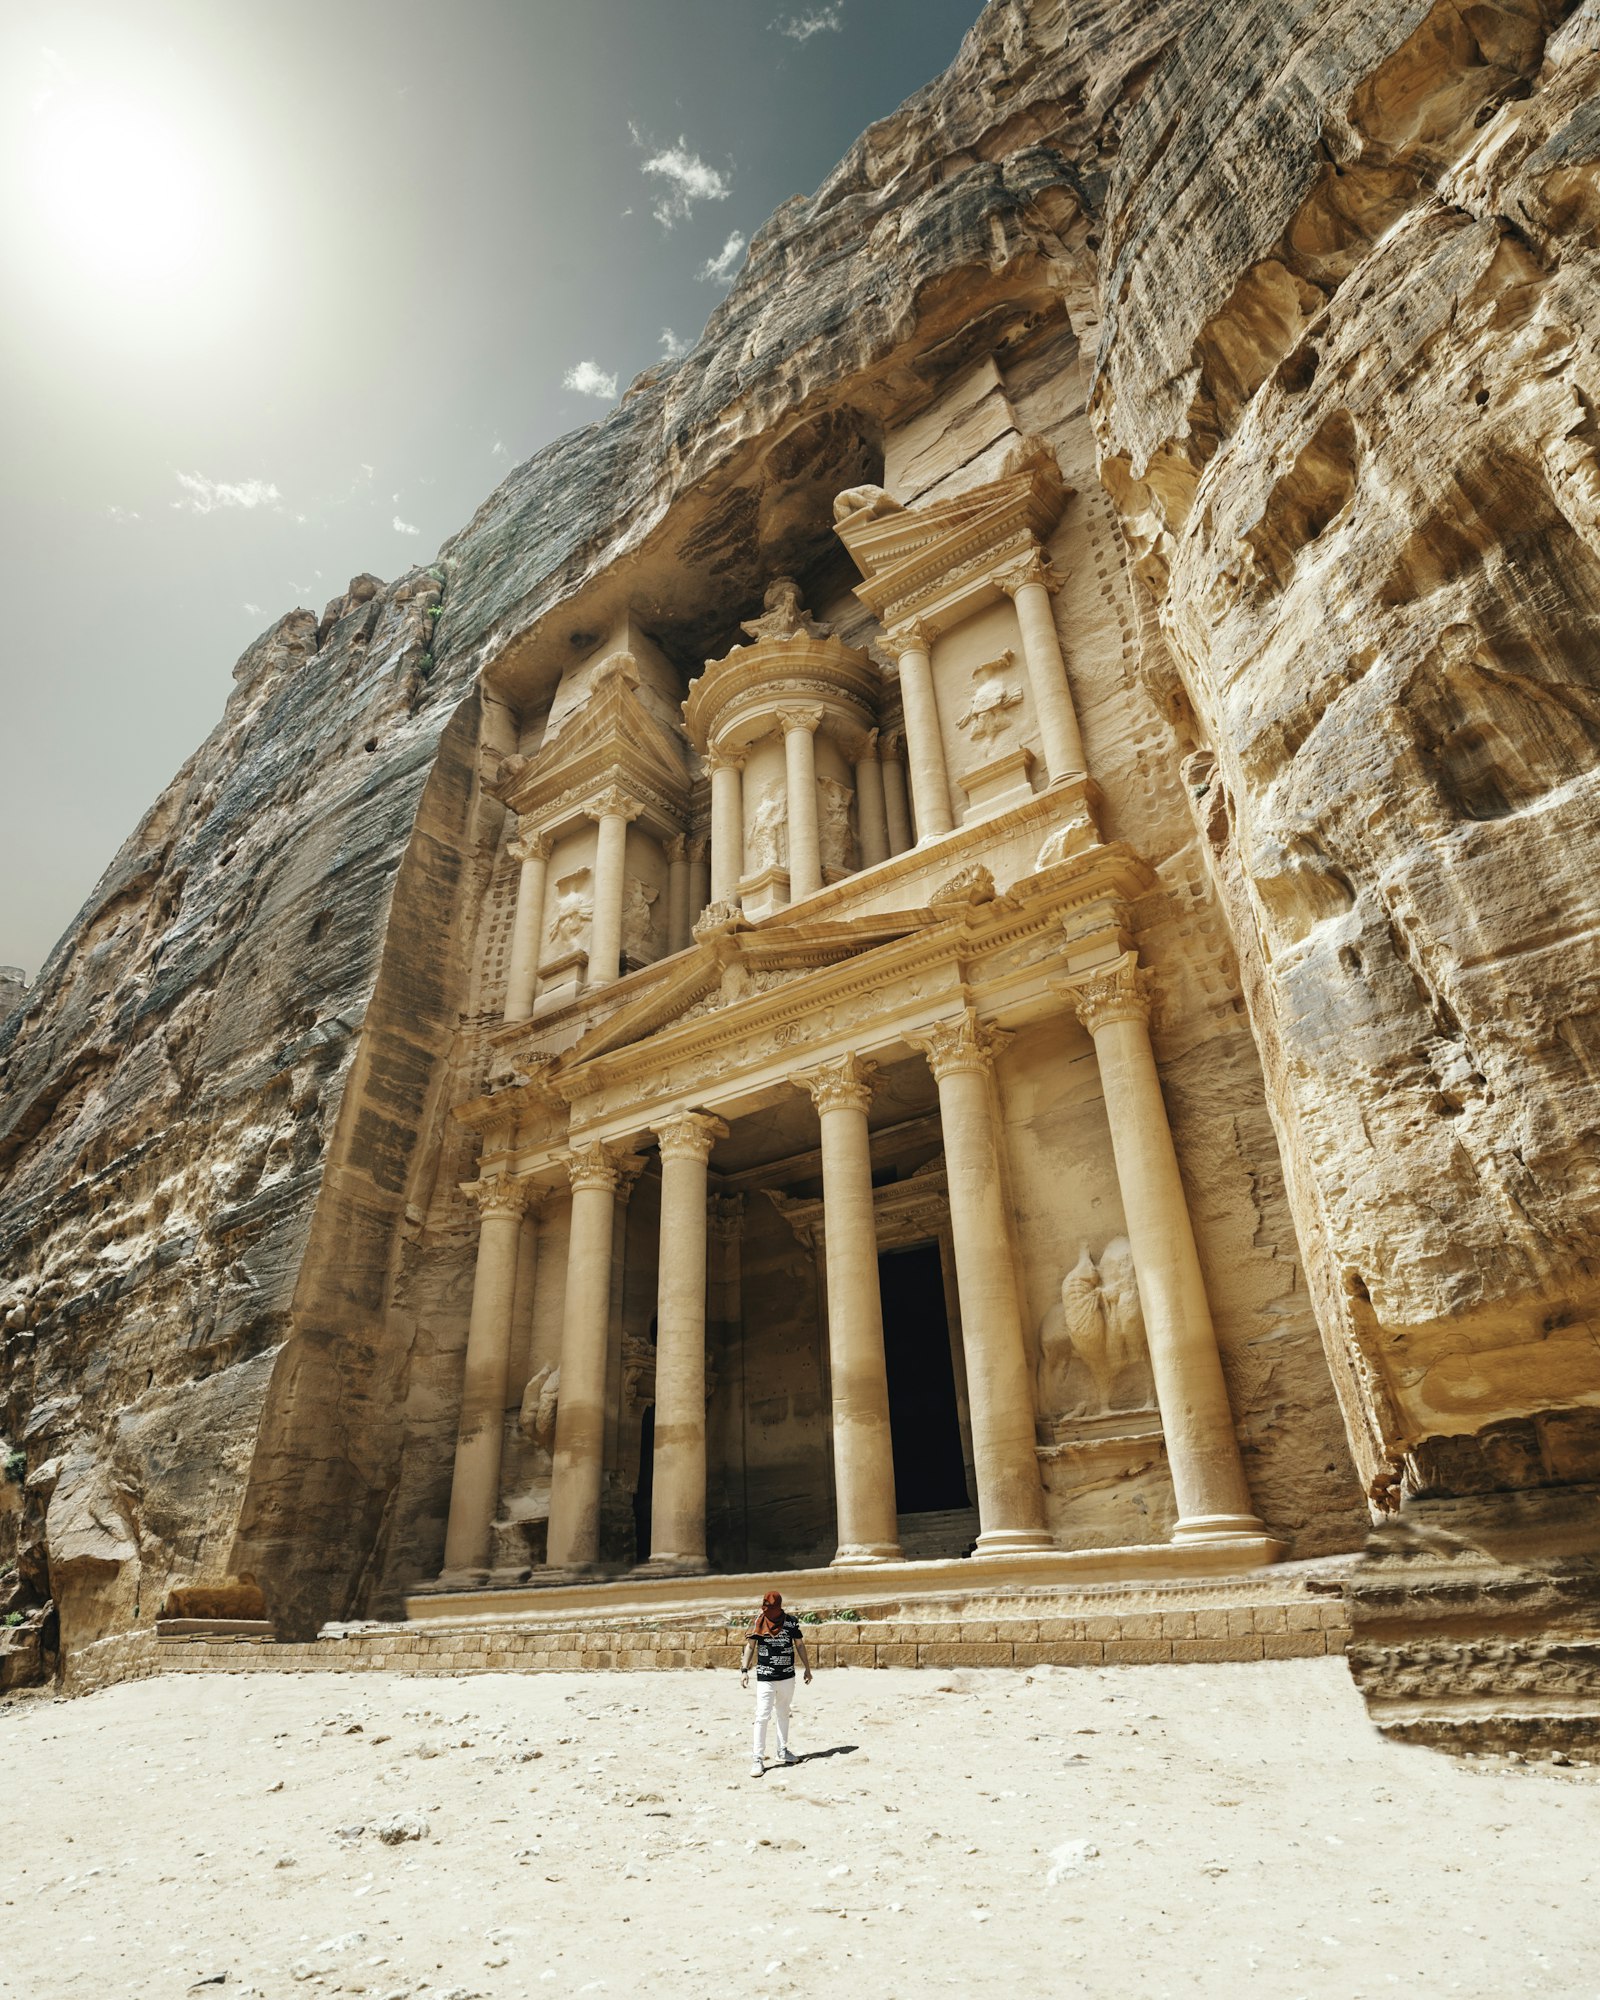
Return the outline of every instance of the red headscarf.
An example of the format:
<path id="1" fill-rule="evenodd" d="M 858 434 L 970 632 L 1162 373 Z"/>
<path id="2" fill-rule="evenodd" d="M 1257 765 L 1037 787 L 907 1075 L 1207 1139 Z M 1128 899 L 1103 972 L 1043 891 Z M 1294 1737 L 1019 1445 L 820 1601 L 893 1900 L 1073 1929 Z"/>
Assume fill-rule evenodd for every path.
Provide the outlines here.
<path id="1" fill-rule="evenodd" d="M 784 1622 L 782 1595 L 774 1591 L 763 1596 L 761 1611 L 756 1621 L 754 1631 L 756 1635 L 775 1636 L 783 1630 Z"/>

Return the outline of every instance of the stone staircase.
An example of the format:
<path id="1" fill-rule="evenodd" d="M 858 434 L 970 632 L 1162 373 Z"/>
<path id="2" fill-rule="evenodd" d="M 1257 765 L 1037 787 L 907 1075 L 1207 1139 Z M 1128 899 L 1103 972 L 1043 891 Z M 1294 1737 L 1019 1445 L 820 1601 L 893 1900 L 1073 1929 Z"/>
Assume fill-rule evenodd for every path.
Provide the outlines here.
<path id="1" fill-rule="evenodd" d="M 898 1516 L 898 1529 L 902 1551 L 907 1560 L 963 1558 L 970 1554 L 980 1532 L 979 1514 L 975 1507 L 904 1514 Z"/>

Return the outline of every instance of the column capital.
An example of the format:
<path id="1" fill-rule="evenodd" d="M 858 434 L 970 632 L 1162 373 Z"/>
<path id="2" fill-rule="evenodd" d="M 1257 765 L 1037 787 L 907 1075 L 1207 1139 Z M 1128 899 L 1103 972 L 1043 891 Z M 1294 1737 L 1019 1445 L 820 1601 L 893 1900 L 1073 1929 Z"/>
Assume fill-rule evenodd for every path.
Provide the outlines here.
<path id="1" fill-rule="evenodd" d="M 725 1243 L 737 1242 L 742 1238 L 745 1208 L 744 1196 L 736 1195 L 710 1195 L 707 1206 L 708 1225 L 712 1234 Z"/>
<path id="2" fill-rule="evenodd" d="M 1020 589 L 1032 584 L 1040 585 L 1053 595 L 1061 588 L 1061 580 L 1054 573 L 1046 553 L 1036 546 L 1019 559 L 995 574 L 994 581 L 998 588 L 1014 599 Z"/>
<path id="3" fill-rule="evenodd" d="M 709 838 L 705 835 L 698 835 L 688 839 L 686 844 L 687 858 L 693 865 L 703 862 L 708 858 L 710 847 Z"/>
<path id="4" fill-rule="evenodd" d="M 595 796 L 583 809 L 586 817 L 597 820 L 608 817 L 617 817 L 629 822 L 641 815 L 644 806 L 619 786 L 612 785 Z"/>
<path id="5" fill-rule="evenodd" d="M 669 863 L 684 863 L 688 857 L 688 844 L 685 836 L 677 835 L 669 838 L 663 844 L 663 850 Z"/>
<path id="6" fill-rule="evenodd" d="M 773 711 L 785 735 L 798 731 L 814 734 L 822 722 L 824 711 L 821 706 L 787 706 Z"/>
<path id="7" fill-rule="evenodd" d="M 1104 1026 L 1121 1021 L 1148 1023 L 1153 995 L 1152 975 L 1139 967 L 1137 952 L 1130 949 L 1110 964 L 1076 976 L 1051 981 L 1055 990 L 1066 998 L 1091 1036 Z"/>
<path id="8" fill-rule="evenodd" d="M 565 1163 L 573 1192 L 597 1188 L 612 1193 L 628 1193 L 643 1164 L 629 1149 L 605 1142 L 595 1141 L 574 1146 Z"/>
<path id="9" fill-rule="evenodd" d="M 963 1071 L 991 1072 L 996 1057 L 1013 1038 L 1011 1033 L 979 1019 L 974 1010 L 968 1007 L 956 1020 L 938 1022 L 921 1031 L 907 1034 L 906 1041 L 925 1056 L 936 1080 Z"/>
<path id="10" fill-rule="evenodd" d="M 508 843 L 507 852 L 518 864 L 533 860 L 548 860 L 553 852 L 554 842 L 552 835 L 546 831 L 520 828 L 517 833 Z"/>
<path id="11" fill-rule="evenodd" d="M 690 1159 L 706 1162 L 716 1139 L 729 1136 L 729 1128 L 725 1122 L 711 1114 L 687 1112 L 666 1119 L 652 1128 L 658 1137 L 661 1159 Z"/>
<path id="12" fill-rule="evenodd" d="M 520 1217 L 527 1206 L 529 1189 L 526 1182 L 518 1178 L 494 1175 L 458 1184 L 461 1192 L 474 1202 L 483 1218 Z"/>
<path id="13" fill-rule="evenodd" d="M 809 1095 L 819 1114 L 839 1108 L 858 1110 L 864 1114 L 869 1109 L 875 1087 L 877 1063 L 853 1054 L 847 1054 L 790 1077 L 791 1084 Z"/>
<path id="14" fill-rule="evenodd" d="M 879 754 L 878 743 L 880 731 L 876 728 L 864 728 L 836 733 L 843 752 L 853 765 L 871 760 L 875 761 Z"/>
<path id="15" fill-rule="evenodd" d="M 933 641 L 933 633 L 922 618 L 912 618 L 888 629 L 884 634 L 884 643 L 897 662 L 908 652 L 930 653 Z"/>
<path id="16" fill-rule="evenodd" d="M 712 745 L 705 751 L 703 760 L 708 771 L 714 773 L 724 770 L 742 771 L 746 760 L 746 754 L 726 747 Z"/>
<path id="17" fill-rule="evenodd" d="M 882 763 L 898 763 L 902 761 L 905 740 L 903 728 L 893 728 L 878 732 L 877 754 Z"/>

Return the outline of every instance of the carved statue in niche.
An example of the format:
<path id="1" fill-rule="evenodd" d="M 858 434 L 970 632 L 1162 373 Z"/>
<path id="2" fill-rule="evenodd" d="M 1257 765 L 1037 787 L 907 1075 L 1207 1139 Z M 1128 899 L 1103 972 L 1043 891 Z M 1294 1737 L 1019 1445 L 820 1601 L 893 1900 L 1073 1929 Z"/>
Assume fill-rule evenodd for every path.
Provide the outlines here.
<path id="1" fill-rule="evenodd" d="M 996 660 L 984 663 L 973 670 L 974 687 L 966 710 L 958 719 L 958 727 L 969 731 L 973 741 L 988 741 L 1011 727 L 1012 721 L 1009 711 L 1019 705 L 1023 698 L 1021 687 L 1007 684 L 1004 677 L 1014 663 L 1014 655 L 1008 650 Z"/>
<path id="2" fill-rule="evenodd" d="M 747 861 L 751 873 L 761 873 L 768 869 L 785 868 L 788 862 L 787 837 L 787 801 L 783 790 L 778 790 L 768 794 L 761 800 L 752 819 L 746 843 Z"/>
<path id="3" fill-rule="evenodd" d="M 864 511 L 872 519 L 903 510 L 901 504 L 881 486 L 865 484 L 839 492 L 833 503 L 833 520 L 840 523 Z"/>
<path id="4" fill-rule="evenodd" d="M 824 776 L 817 780 L 819 815 L 818 827 L 820 855 L 824 868 L 845 872 L 851 868 L 853 844 L 849 816 L 854 794 L 852 789 L 836 779 Z"/>
<path id="5" fill-rule="evenodd" d="M 659 889 L 648 885 L 639 878 L 628 876 L 625 882 L 622 921 L 622 947 L 626 956 L 645 961 L 654 956 L 652 946 L 655 921 L 652 908 L 659 898 Z"/>
<path id="6" fill-rule="evenodd" d="M 830 637 L 831 628 L 815 620 L 802 608 L 800 590 L 793 578 L 784 576 L 773 579 L 763 597 L 763 616 L 741 623 L 741 629 L 755 641 L 792 638 L 800 634 L 815 638 Z"/>
<path id="7" fill-rule="evenodd" d="M 547 1366 L 531 1377 L 524 1391 L 518 1418 L 518 1431 L 546 1453 L 553 1453 L 560 1386 L 560 1366 Z"/>
<path id="8" fill-rule="evenodd" d="M 1086 1245 L 1063 1280 L 1059 1306 L 1052 1308 L 1041 1325 L 1037 1388 L 1040 1417 L 1082 1416 L 1149 1408 L 1152 1393 L 1143 1318 L 1128 1239 L 1112 1238 L 1102 1252 L 1097 1266 Z"/>
<path id="9" fill-rule="evenodd" d="M 585 892 L 590 880 L 591 870 L 584 868 L 557 880 L 555 904 L 548 930 L 548 941 L 558 952 L 567 953 L 578 949 L 585 935 L 592 913 L 592 905 Z"/>

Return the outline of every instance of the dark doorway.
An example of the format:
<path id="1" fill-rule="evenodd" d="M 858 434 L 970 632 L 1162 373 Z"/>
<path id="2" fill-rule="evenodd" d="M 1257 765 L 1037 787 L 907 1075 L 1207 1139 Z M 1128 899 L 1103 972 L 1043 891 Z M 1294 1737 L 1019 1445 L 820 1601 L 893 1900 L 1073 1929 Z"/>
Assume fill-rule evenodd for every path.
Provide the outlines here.
<path id="1" fill-rule="evenodd" d="M 655 1407 L 652 1403 L 645 1408 L 641 1419 L 639 1469 L 633 1509 L 635 1526 L 636 1562 L 645 1563 L 651 1555 L 653 1476 L 653 1452 Z"/>
<path id="2" fill-rule="evenodd" d="M 964 1508 L 969 1504 L 957 1408 L 941 1263 L 937 1244 L 927 1244 L 879 1256 L 879 1270 L 897 1507 L 900 1515 Z"/>

